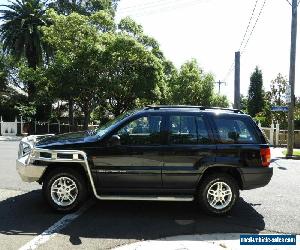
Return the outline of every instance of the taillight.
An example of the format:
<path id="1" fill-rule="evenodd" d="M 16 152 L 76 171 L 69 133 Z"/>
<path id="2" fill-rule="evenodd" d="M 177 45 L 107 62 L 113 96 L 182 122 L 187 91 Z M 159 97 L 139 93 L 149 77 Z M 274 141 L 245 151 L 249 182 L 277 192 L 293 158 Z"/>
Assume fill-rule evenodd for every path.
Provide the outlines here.
<path id="1" fill-rule="evenodd" d="M 271 155 L 270 148 L 261 148 L 260 151 L 260 153 L 262 161 L 262 166 L 264 167 L 268 167 L 270 165 L 271 159 Z"/>

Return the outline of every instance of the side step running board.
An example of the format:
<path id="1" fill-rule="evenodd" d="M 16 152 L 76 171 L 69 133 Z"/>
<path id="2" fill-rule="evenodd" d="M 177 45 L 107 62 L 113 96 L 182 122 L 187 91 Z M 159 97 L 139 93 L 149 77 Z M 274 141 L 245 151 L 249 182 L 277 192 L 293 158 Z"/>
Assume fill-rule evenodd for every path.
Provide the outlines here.
<path id="1" fill-rule="evenodd" d="M 99 199 L 104 200 L 135 200 L 154 201 L 193 201 L 195 197 L 191 196 L 146 196 L 136 196 L 118 195 L 100 195 L 101 198 Z"/>

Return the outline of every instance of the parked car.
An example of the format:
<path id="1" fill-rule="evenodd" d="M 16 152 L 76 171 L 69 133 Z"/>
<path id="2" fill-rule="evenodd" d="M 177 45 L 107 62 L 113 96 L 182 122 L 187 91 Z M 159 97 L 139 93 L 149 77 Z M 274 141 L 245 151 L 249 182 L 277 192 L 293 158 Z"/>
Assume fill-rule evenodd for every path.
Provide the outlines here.
<path id="1" fill-rule="evenodd" d="M 239 197 L 239 190 L 251 189 L 264 186 L 269 183 L 274 171 L 270 166 L 270 149 L 261 131 L 251 117 L 238 110 L 231 109 L 209 108 L 194 106 L 148 106 L 143 109 L 128 112 L 96 130 L 42 137 L 29 136 L 21 141 L 17 163 L 18 172 L 23 180 L 29 182 L 36 181 L 43 185 L 42 189 L 46 200 L 52 208 L 58 211 L 68 212 L 77 209 L 86 199 L 91 192 L 97 199 L 106 200 L 139 200 L 162 201 L 197 201 L 206 212 L 219 215 L 228 213 L 232 209 Z"/>

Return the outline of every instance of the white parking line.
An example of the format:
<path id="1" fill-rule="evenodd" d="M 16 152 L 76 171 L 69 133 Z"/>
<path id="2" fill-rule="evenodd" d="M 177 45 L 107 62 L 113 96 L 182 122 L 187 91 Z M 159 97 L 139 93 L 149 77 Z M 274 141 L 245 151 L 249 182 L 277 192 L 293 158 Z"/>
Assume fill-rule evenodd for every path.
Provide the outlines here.
<path id="1" fill-rule="evenodd" d="M 89 200 L 86 204 L 82 206 L 79 210 L 73 213 L 69 214 L 66 215 L 46 230 L 42 233 L 34 238 L 19 249 L 20 250 L 29 250 L 36 249 L 39 245 L 43 244 L 48 241 L 52 238 L 56 236 L 59 231 L 60 231 L 86 211 L 89 208 L 94 204 L 93 200 Z"/>

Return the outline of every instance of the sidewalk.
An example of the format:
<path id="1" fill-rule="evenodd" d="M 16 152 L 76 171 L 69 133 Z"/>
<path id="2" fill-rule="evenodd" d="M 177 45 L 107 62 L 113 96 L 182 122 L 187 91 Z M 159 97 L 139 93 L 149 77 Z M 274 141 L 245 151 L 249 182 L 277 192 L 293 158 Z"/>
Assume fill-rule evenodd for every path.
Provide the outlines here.
<path id="1" fill-rule="evenodd" d="M 272 160 L 274 158 L 280 158 L 285 157 L 285 154 L 284 156 L 282 152 L 287 148 L 277 147 L 271 147 L 271 156 Z"/>
<path id="2" fill-rule="evenodd" d="M 23 138 L 20 136 L 0 136 L 0 142 L 3 141 L 19 141 Z"/>
<path id="3" fill-rule="evenodd" d="M 299 249 L 299 242 L 300 238 L 297 234 L 297 245 L 290 246 L 286 245 L 250 245 L 246 246 L 240 245 L 240 234 L 234 233 L 217 233 L 213 234 L 193 235 L 183 235 L 164 238 L 156 240 L 151 240 L 138 242 L 131 244 L 118 247 L 113 250 L 151 250 L 155 249 L 174 250 L 225 250 L 237 250 L 241 249 L 246 250 L 246 249 L 257 250 L 265 249 L 272 250 L 284 250 L 288 249 L 293 250 Z"/>

